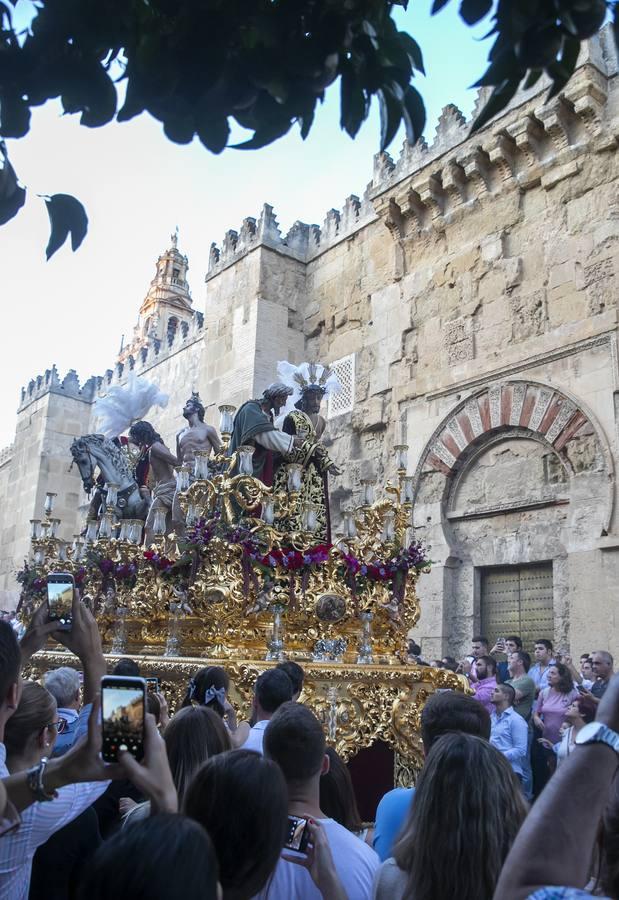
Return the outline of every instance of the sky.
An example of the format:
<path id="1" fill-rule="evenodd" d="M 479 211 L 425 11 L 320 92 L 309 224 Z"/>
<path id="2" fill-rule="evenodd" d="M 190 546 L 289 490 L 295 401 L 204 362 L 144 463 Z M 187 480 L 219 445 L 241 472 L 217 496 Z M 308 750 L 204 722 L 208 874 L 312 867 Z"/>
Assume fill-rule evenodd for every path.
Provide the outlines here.
<path id="1" fill-rule="evenodd" d="M 59 105 L 53 102 L 34 110 L 30 132 L 24 139 L 7 141 L 11 162 L 28 191 L 26 206 L 0 232 L 0 291 L 4 344 L 0 373 L 0 448 L 13 441 L 20 388 L 55 363 L 61 377 L 74 368 L 82 381 L 113 366 L 123 334 L 130 335 L 154 272 L 157 256 L 169 246 L 171 233 L 179 227 L 179 249 L 189 257 L 189 279 L 195 308 L 204 310 L 206 273 L 210 243 L 220 244 L 227 229 L 239 227 L 244 217 L 258 216 L 264 202 L 272 204 L 284 234 L 296 219 L 321 225 L 329 208 L 340 208 L 349 194 L 361 195 L 371 178 L 373 155 L 380 149 L 377 102 L 354 142 L 339 127 L 339 89 L 337 83 L 328 90 L 308 138 L 302 142 L 296 127 L 272 146 L 256 151 L 225 150 L 220 156 L 211 155 L 197 140 L 183 147 L 166 140 L 160 124 L 146 114 L 130 122 L 91 129 L 80 126 L 77 116 L 62 116 Z M 423 50 L 426 75 L 414 81 L 425 100 L 428 116 L 425 138 L 431 143 L 441 108 L 453 102 L 469 117 L 477 92 L 469 87 L 482 75 L 491 42 L 478 39 L 489 30 L 487 21 L 470 30 L 459 18 L 454 0 L 437 15 L 430 17 L 431 0 L 411 0 L 408 10 L 397 10 L 398 26 L 414 35 Z M 44 202 L 37 195 L 71 193 L 83 202 L 90 220 L 88 235 L 76 254 L 66 244 L 48 263 L 44 260 L 50 227 Z M 397 159 L 404 137 L 401 129 L 389 149 Z M 29 4 L 22 0 L 17 8 L 26 15 Z"/>

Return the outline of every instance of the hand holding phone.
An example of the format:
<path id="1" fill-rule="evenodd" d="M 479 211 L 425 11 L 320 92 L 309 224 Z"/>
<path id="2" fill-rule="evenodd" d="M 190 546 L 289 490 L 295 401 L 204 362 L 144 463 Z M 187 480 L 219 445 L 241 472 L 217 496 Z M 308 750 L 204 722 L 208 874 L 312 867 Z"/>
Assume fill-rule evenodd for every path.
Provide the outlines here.
<path id="1" fill-rule="evenodd" d="M 65 572 L 55 572 L 49 574 L 47 578 L 47 592 L 48 618 L 50 622 L 58 622 L 57 630 L 70 631 L 72 626 L 72 608 L 75 585 L 73 575 Z"/>
<path id="2" fill-rule="evenodd" d="M 306 853 L 310 835 L 309 821 L 306 818 L 288 815 L 288 831 L 284 845 L 285 848 L 301 853 Z"/>
<path id="3" fill-rule="evenodd" d="M 120 751 L 126 751 L 138 760 L 142 759 L 144 752 L 144 733 L 146 684 L 144 679 L 135 677 L 106 676 L 101 679 L 101 687 L 103 718 L 103 730 L 102 757 L 105 762 L 116 762 Z"/>
<path id="4" fill-rule="evenodd" d="M 146 677 L 145 679 L 147 691 L 150 693 L 154 693 L 158 694 L 160 691 L 160 679 L 154 675 L 150 677 Z"/>

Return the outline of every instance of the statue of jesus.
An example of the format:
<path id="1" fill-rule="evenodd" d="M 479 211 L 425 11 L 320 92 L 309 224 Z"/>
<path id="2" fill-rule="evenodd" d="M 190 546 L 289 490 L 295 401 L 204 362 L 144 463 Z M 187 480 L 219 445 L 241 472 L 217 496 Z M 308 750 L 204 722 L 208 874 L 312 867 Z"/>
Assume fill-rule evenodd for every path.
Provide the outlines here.
<path id="1" fill-rule="evenodd" d="M 183 416 L 187 421 L 187 426 L 178 433 L 176 439 L 178 464 L 193 467 L 196 451 L 207 451 L 209 456 L 212 451 L 216 454 L 221 450 L 221 440 L 215 428 L 204 422 L 205 408 L 201 401 L 198 393 L 192 392 L 183 409 Z M 174 531 L 177 537 L 183 537 L 185 533 L 185 518 L 179 500 L 178 489 L 174 495 L 172 510 L 172 520 Z"/>

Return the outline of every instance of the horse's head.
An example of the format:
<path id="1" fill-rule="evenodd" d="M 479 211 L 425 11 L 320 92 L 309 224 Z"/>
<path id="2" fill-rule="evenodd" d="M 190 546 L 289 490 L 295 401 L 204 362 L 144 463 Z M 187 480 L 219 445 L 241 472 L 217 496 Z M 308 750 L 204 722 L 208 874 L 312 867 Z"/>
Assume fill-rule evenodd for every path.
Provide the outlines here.
<path id="1" fill-rule="evenodd" d="M 85 491 L 89 494 L 93 489 L 95 485 L 94 471 L 96 465 L 96 461 L 90 452 L 87 440 L 82 437 L 74 440 L 70 447 L 70 451 L 74 462 L 77 466 L 80 473 Z"/>

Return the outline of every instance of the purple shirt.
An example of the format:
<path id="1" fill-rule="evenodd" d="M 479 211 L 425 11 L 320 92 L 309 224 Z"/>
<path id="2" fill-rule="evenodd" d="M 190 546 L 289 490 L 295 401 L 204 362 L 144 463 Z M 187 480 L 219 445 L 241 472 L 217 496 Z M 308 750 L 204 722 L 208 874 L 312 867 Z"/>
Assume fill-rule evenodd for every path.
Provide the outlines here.
<path id="1" fill-rule="evenodd" d="M 491 676 L 474 683 L 473 687 L 475 698 L 485 707 L 489 714 L 491 714 L 495 711 L 491 701 L 491 697 L 497 685 L 496 676 Z"/>
<path id="2" fill-rule="evenodd" d="M 562 740 L 559 731 L 565 719 L 566 710 L 580 694 L 574 689 L 566 695 L 550 687 L 541 692 L 537 702 L 536 712 L 542 719 L 544 724 L 543 737 L 548 739 L 554 744 Z"/>

